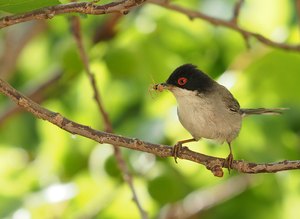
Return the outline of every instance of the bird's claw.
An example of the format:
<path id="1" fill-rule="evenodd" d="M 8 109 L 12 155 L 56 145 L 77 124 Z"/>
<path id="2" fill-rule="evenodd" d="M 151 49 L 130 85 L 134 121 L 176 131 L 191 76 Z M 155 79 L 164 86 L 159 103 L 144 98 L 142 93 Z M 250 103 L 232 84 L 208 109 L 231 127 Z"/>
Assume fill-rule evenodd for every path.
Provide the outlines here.
<path id="1" fill-rule="evenodd" d="M 233 160 L 233 155 L 231 152 L 226 159 L 225 162 L 227 164 L 227 168 L 230 175 L 230 172 L 232 168 L 232 164 L 234 159 Z"/>
<path id="2" fill-rule="evenodd" d="M 172 149 L 172 154 L 174 158 L 176 164 L 177 162 L 178 164 L 177 159 L 177 158 L 182 148 L 182 143 L 181 142 L 177 142 Z"/>

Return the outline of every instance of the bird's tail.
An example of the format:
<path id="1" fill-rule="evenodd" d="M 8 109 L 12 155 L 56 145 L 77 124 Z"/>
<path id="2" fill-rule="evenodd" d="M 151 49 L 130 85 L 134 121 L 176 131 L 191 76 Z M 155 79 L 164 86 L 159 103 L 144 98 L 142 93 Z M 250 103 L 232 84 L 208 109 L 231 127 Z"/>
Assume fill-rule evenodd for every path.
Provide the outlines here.
<path id="1" fill-rule="evenodd" d="M 270 109 L 266 108 L 258 108 L 256 109 L 240 109 L 240 110 L 242 114 L 242 116 L 253 115 L 262 115 L 260 114 L 269 115 L 278 115 L 282 114 L 285 110 L 288 110 L 288 108 L 268 108 Z"/>

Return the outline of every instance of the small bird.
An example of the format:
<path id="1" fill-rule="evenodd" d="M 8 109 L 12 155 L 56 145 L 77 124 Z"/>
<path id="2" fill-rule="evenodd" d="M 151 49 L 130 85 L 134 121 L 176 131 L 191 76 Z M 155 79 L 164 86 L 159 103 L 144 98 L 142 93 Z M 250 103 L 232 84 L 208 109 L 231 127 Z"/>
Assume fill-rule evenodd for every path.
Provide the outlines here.
<path id="1" fill-rule="evenodd" d="M 233 157 L 231 143 L 238 135 L 240 131 L 243 117 L 250 115 L 257 115 L 266 114 L 277 115 L 282 113 L 285 108 L 277 108 L 269 109 L 265 108 L 249 109 L 240 108 L 238 101 L 234 97 L 227 88 L 219 84 L 195 66 L 191 64 L 186 64 L 177 68 L 169 77 L 166 82 L 154 85 L 153 88 L 159 91 L 168 90 L 172 92 L 176 99 L 178 104 L 177 112 L 179 120 L 185 129 L 191 134 L 193 138 L 185 140 L 179 141 L 175 145 L 173 149 L 173 154 L 176 163 L 178 154 L 182 147 L 182 144 L 189 142 L 197 141 L 203 138 L 216 140 L 218 142 L 222 143 L 226 141 L 228 144 L 230 152 L 226 160 L 228 163 L 228 169 L 230 170 L 233 161 Z"/>

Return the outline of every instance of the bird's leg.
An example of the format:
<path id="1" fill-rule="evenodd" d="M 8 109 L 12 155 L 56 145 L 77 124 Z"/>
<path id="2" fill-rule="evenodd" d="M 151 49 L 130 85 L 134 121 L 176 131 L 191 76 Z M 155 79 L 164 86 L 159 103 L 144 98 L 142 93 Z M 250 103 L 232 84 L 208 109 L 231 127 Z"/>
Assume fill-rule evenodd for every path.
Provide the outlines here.
<path id="1" fill-rule="evenodd" d="M 193 138 L 189 139 L 183 140 L 182 141 L 178 141 L 174 146 L 172 150 L 172 153 L 174 157 L 175 162 L 177 163 L 177 158 L 179 153 L 182 148 L 182 144 L 195 141 L 197 140 Z"/>
<path id="2" fill-rule="evenodd" d="M 228 144 L 230 152 L 227 158 L 226 159 L 226 160 L 228 167 L 227 167 L 230 174 L 231 167 L 233 162 L 233 156 L 232 151 L 231 144 L 229 141 Z"/>

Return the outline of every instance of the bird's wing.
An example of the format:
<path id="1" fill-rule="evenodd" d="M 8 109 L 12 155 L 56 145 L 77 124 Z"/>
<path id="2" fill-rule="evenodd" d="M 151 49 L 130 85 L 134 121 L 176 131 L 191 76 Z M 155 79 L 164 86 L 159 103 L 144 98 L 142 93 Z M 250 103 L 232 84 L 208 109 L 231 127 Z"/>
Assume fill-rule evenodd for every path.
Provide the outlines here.
<path id="1" fill-rule="evenodd" d="M 234 97 L 228 89 L 221 85 L 219 88 L 219 93 L 221 96 L 222 100 L 227 108 L 231 111 L 234 112 L 240 113 L 240 107 L 239 103 Z"/>

